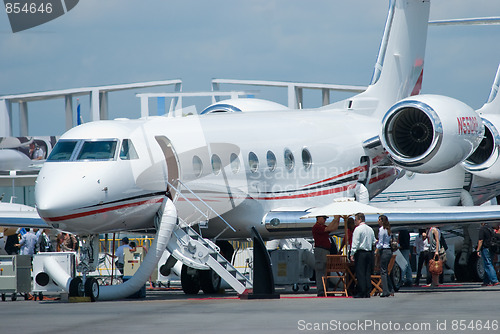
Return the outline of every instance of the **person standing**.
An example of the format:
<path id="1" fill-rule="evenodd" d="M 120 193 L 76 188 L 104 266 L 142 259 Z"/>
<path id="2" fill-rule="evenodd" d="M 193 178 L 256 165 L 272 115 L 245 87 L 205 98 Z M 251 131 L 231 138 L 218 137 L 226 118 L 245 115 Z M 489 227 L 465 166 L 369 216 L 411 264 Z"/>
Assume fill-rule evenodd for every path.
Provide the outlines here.
<path id="1" fill-rule="evenodd" d="M 412 273 L 410 261 L 411 250 L 410 247 L 410 232 L 406 229 L 404 229 L 399 232 L 398 237 L 398 242 L 400 246 L 400 250 L 403 256 L 407 262 L 406 268 L 404 268 L 403 273 L 403 285 L 410 287 L 412 286 Z"/>
<path id="2" fill-rule="evenodd" d="M 428 271 L 429 249 L 429 244 L 427 234 L 424 229 L 418 237 L 415 242 L 415 253 L 417 254 L 418 258 L 417 274 L 416 275 L 415 286 L 419 286 L 419 283 L 422 276 L 422 271 L 424 264 L 427 269 L 427 273 L 426 277 L 430 278 L 429 277 L 430 273 Z M 430 284 L 430 279 L 429 282 Z"/>
<path id="3" fill-rule="evenodd" d="M 29 148 L 29 156 L 31 160 L 41 160 L 44 158 L 44 154 L 42 149 L 34 142 L 31 142 Z"/>
<path id="4" fill-rule="evenodd" d="M 60 245 L 60 250 L 63 252 L 72 252 L 77 250 L 77 242 L 78 242 L 76 238 L 73 234 L 62 232 L 62 241 Z"/>
<path id="5" fill-rule="evenodd" d="M 492 263 L 491 254 L 489 248 L 491 244 L 491 239 L 495 231 L 486 223 L 481 223 L 481 227 L 479 231 L 478 240 L 479 238 L 477 249 L 477 255 L 483 259 L 484 270 L 485 270 L 483 281 L 483 286 L 494 286 L 499 285 L 498 279 L 496 274 L 495 269 Z"/>
<path id="6" fill-rule="evenodd" d="M 37 233 L 37 243 L 36 248 L 37 252 L 51 252 L 53 251 L 53 247 L 49 236 L 49 230 L 47 229 L 40 229 Z"/>
<path id="7" fill-rule="evenodd" d="M 430 259 L 431 258 L 439 258 L 440 240 L 441 233 L 439 229 L 436 227 L 431 227 L 429 230 L 428 236 L 429 240 L 429 261 Z M 432 277 L 431 283 L 430 285 L 431 287 L 435 287 L 439 286 L 439 274 L 437 274 L 431 273 Z"/>
<path id="8" fill-rule="evenodd" d="M 7 239 L 5 245 L 5 251 L 6 251 L 8 255 L 15 255 L 19 254 L 20 248 L 19 239 L 19 235 L 16 231 L 12 234 L 7 236 Z"/>
<path id="9" fill-rule="evenodd" d="M 314 242 L 315 271 L 317 290 L 317 297 L 324 297 L 324 288 L 322 282 L 322 277 L 326 275 L 326 257 L 330 252 L 331 243 L 329 237 L 330 232 L 337 230 L 339 225 L 340 216 L 334 216 L 334 218 L 330 224 L 326 225 L 327 216 L 317 216 L 315 225 L 313 226 L 312 231 Z"/>
<path id="10" fill-rule="evenodd" d="M 348 217 L 347 224 L 347 233 L 346 235 L 342 240 L 341 244 L 340 249 L 343 249 L 344 246 L 346 246 L 346 253 L 349 257 L 350 256 L 352 244 L 352 238 L 355 227 L 354 219 L 352 217 Z M 348 239 L 348 245 L 346 245 L 347 241 Z"/>
<path id="11" fill-rule="evenodd" d="M 35 252 L 35 247 L 37 242 L 37 238 L 35 234 L 29 229 L 31 228 L 25 228 L 26 232 L 22 237 L 19 243 L 21 247 L 20 250 L 20 255 L 33 255 Z"/>
<path id="12" fill-rule="evenodd" d="M 394 285 L 392 281 L 392 277 L 389 276 L 388 269 L 388 265 L 392 257 L 392 252 L 390 244 L 391 240 L 391 234 L 390 224 L 388 218 L 384 215 L 380 215 L 378 221 L 380 226 L 378 236 L 378 240 L 376 248 L 380 256 L 380 271 L 382 286 L 383 291 L 380 297 L 388 297 L 394 295 Z"/>
<path id="13" fill-rule="evenodd" d="M 355 261 L 355 269 L 358 285 L 358 293 L 353 298 L 370 298 L 371 278 L 371 274 L 373 266 L 373 246 L 375 242 L 375 236 L 373 230 L 365 222 L 365 216 L 362 212 L 355 215 L 355 223 L 356 227 L 353 234 L 352 248 L 351 260 Z"/>
<path id="14" fill-rule="evenodd" d="M 115 255 L 118 258 L 115 262 L 117 268 L 120 272 L 123 276 L 124 264 L 124 249 L 130 249 L 128 236 L 121 239 L 121 241 L 122 245 L 117 248 Z"/>

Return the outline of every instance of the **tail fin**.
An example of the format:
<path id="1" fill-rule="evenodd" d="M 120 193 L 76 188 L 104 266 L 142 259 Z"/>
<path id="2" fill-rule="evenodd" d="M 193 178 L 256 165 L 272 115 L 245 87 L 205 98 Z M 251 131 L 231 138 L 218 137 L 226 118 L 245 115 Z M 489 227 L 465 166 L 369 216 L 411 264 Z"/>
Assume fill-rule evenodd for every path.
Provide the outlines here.
<path id="1" fill-rule="evenodd" d="M 489 97 L 486 103 L 478 111 L 480 114 L 483 113 L 497 114 L 500 115 L 500 98 L 499 94 L 500 80 L 500 65 L 499 65 L 490 93 Z"/>
<path id="2" fill-rule="evenodd" d="M 386 109 L 397 101 L 411 95 L 416 95 L 420 92 L 423 75 L 423 69 L 430 5 L 430 0 L 391 0 L 384 33 L 371 83 L 367 90 L 359 96 L 361 97 L 378 99 L 378 107 Z"/>

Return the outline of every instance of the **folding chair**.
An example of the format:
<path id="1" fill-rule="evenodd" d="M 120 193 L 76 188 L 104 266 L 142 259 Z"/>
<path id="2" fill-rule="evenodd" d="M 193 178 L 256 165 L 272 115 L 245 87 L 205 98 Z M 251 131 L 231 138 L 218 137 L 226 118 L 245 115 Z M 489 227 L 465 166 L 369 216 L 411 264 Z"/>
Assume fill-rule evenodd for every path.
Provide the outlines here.
<path id="1" fill-rule="evenodd" d="M 327 255 L 326 268 L 326 276 L 323 276 L 322 279 L 324 290 L 325 296 L 338 294 L 348 296 L 347 287 L 346 277 L 348 268 L 348 260 L 346 255 Z M 334 289 L 330 291 L 327 290 L 328 284 L 328 280 L 331 278 L 339 278 L 335 285 Z M 344 284 L 343 285 L 343 289 L 339 289 L 340 283 Z"/>
<path id="2" fill-rule="evenodd" d="M 371 279 L 372 287 L 373 287 L 370 293 L 371 296 L 377 295 L 382 293 L 383 291 L 379 265 L 377 265 L 374 271 L 378 273 L 378 274 L 371 275 Z M 397 255 L 393 254 L 389 262 L 388 267 L 388 276 L 391 273 L 395 263 L 396 256 Z"/>

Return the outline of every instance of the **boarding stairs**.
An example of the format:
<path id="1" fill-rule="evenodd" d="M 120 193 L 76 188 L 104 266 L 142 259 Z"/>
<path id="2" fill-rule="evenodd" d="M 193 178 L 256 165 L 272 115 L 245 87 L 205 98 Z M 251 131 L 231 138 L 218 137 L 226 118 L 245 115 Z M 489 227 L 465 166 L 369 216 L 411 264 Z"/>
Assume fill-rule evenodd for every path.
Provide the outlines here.
<path id="1" fill-rule="evenodd" d="M 243 275 L 227 260 L 219 253 L 219 247 L 210 240 L 205 239 L 190 226 L 177 227 L 173 232 L 173 236 L 167 246 L 167 250 L 178 260 L 184 264 L 193 268 L 201 270 L 211 269 L 216 273 L 239 294 L 243 294 L 247 290 L 252 288 L 252 283 L 247 277 Z"/>
<path id="2" fill-rule="evenodd" d="M 247 277 L 242 274 L 227 260 L 221 255 L 219 247 L 209 239 L 204 238 L 188 224 L 179 218 L 180 222 L 176 227 L 172 233 L 172 237 L 167 245 L 167 249 L 173 257 L 184 264 L 192 268 L 200 270 L 212 270 L 216 273 L 239 294 L 243 294 L 250 289 L 252 289 L 252 283 Z M 179 181 L 181 185 L 193 194 L 196 198 L 226 223 L 227 227 L 221 234 L 229 228 L 234 229 L 204 201 L 195 194 L 184 184 Z M 170 184 L 177 192 L 180 195 L 194 207 L 197 211 L 202 212 L 196 205 L 181 193 L 179 189 Z M 208 215 L 203 214 L 208 219 Z"/>

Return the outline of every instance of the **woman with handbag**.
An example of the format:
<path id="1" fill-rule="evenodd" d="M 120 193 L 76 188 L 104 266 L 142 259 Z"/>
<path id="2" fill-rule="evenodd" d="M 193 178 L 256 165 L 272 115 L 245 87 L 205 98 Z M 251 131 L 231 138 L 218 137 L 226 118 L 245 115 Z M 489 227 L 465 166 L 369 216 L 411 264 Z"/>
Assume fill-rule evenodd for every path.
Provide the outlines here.
<path id="1" fill-rule="evenodd" d="M 391 243 L 391 232 L 390 225 L 388 219 L 385 215 L 380 215 L 378 221 L 380 226 L 378 236 L 378 241 L 376 245 L 380 258 L 380 273 L 382 284 L 382 289 L 383 291 L 380 297 L 385 297 L 394 296 L 394 283 L 392 282 L 392 278 L 388 272 L 388 265 L 390 261 L 392 256 Z"/>
<path id="2" fill-rule="evenodd" d="M 440 243 L 440 230 L 436 227 L 431 227 L 428 234 L 429 242 L 429 254 L 430 258 L 429 263 L 429 271 L 432 275 L 432 279 L 430 287 L 435 287 L 439 286 L 439 276 L 442 272 L 442 261 L 439 255 Z"/>

